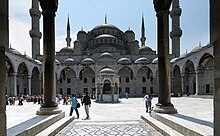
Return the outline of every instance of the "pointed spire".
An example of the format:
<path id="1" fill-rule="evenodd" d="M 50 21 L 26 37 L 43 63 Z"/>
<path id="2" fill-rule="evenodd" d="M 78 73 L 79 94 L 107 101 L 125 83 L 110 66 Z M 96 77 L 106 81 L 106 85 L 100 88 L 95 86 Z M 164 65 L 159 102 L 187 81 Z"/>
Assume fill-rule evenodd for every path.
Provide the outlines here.
<path id="1" fill-rule="evenodd" d="M 201 47 L 201 41 L 199 41 L 199 47 Z"/>
<path id="2" fill-rule="evenodd" d="M 69 14 L 68 14 L 67 27 L 67 38 L 66 36 L 67 47 L 70 47 L 71 40 L 70 35 L 70 27 Z"/>
<path id="3" fill-rule="evenodd" d="M 69 19 L 69 15 L 68 13 L 68 17 L 67 26 L 67 31 L 70 31 L 70 26 Z"/>
<path id="4" fill-rule="evenodd" d="M 10 48 L 12 48 L 12 44 L 10 42 Z"/>
<path id="5" fill-rule="evenodd" d="M 83 27 L 81 27 L 81 31 L 83 31 Z"/>
<path id="6" fill-rule="evenodd" d="M 146 37 L 145 36 L 145 29 L 144 20 L 144 16 L 142 12 L 142 19 L 141 32 L 141 39 L 140 37 L 141 43 L 141 47 L 145 46 Z"/>
<path id="7" fill-rule="evenodd" d="M 105 13 L 105 24 L 107 24 L 107 15 Z"/>

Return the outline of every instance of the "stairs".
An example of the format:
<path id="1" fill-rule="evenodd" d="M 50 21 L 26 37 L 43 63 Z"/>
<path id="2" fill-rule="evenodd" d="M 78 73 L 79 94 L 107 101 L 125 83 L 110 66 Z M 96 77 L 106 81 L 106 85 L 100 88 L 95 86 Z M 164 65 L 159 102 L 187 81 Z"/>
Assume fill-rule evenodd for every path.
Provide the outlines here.
<path id="1" fill-rule="evenodd" d="M 36 135 L 41 136 L 45 136 L 49 135 L 51 136 L 56 134 L 57 133 L 72 121 L 74 120 L 74 117 L 65 117 L 65 112 L 63 112 L 59 114 L 55 114 L 53 115 L 47 116 L 41 121 L 40 121 L 34 125 L 30 126 L 30 127 L 16 135 L 19 136 L 34 136 Z M 45 115 L 41 115 L 39 116 L 43 116 Z"/>

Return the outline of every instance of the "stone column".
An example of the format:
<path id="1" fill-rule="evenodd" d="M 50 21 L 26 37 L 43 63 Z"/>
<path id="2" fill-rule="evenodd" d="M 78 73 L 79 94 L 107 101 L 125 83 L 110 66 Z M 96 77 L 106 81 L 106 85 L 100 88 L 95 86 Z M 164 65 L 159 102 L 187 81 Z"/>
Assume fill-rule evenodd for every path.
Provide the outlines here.
<path id="1" fill-rule="evenodd" d="M 13 83 L 14 89 L 13 93 L 14 91 L 13 95 L 15 96 L 19 95 L 17 93 L 17 73 L 15 71 L 13 74 Z"/>
<path id="2" fill-rule="evenodd" d="M 32 95 L 31 86 L 31 76 L 29 74 L 27 78 L 28 78 L 28 94 L 31 95 Z"/>
<path id="3" fill-rule="evenodd" d="M 196 91 L 195 95 L 198 95 L 199 93 L 199 70 L 196 70 L 195 72 L 196 76 L 195 74 L 196 78 Z"/>
<path id="4" fill-rule="evenodd" d="M 158 65 L 159 85 L 159 91 L 158 102 L 154 110 L 155 112 L 171 114 L 173 113 L 177 113 L 177 110 L 176 110 L 171 102 L 170 89 L 170 67 L 169 48 L 169 9 L 171 4 L 171 0 L 154 0 L 154 7 L 157 14 L 158 42 Z"/>
<path id="5" fill-rule="evenodd" d="M 59 113 L 62 111 L 58 108 L 58 104 L 56 102 L 56 85 L 55 66 L 55 17 L 55 12 L 57 11 L 58 5 L 58 0 L 40 0 L 40 4 L 43 11 L 42 10 L 43 20 L 43 70 L 42 68 L 43 74 L 43 82 L 44 102 L 41 106 L 40 110 L 36 111 L 38 115 L 47 115 Z"/>
<path id="6" fill-rule="evenodd" d="M 5 48 L 8 48 L 9 44 L 9 27 L 8 22 L 9 24 L 8 17 L 8 0 L 0 0 L 0 19 L 1 17 L 0 26 L 0 62 L 0 82 L 0 118 L 0 122 L 1 120 L 0 127 L 0 131 L 1 135 L 5 136 L 7 135 L 6 118 L 6 104 L 5 97 L 6 79 L 6 74 L 5 76 L 6 71 L 6 67 L 3 66 L 7 65 L 5 63 Z"/>
<path id="7" fill-rule="evenodd" d="M 214 45 L 214 50 L 213 48 L 214 54 L 214 84 L 215 82 L 214 88 L 215 92 L 214 93 L 214 134 L 215 136 L 219 136 L 220 134 L 220 115 L 219 117 L 220 111 L 220 73 L 220 53 L 219 55 L 220 49 L 220 24 L 219 26 L 220 18 L 219 14 L 220 12 L 220 1 L 218 0 L 210 0 L 210 43 L 213 43 Z"/>

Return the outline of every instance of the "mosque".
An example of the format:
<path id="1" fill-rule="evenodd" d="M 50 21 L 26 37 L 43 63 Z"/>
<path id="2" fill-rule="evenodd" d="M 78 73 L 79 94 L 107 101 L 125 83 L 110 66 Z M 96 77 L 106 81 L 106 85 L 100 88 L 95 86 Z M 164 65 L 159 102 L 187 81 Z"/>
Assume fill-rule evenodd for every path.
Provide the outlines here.
<path id="1" fill-rule="evenodd" d="M 106 16 L 104 24 L 97 25 L 93 29 L 88 31 L 80 30 L 77 35 L 77 39 L 73 43 L 73 47 L 71 47 L 72 40 L 70 36 L 70 22 L 68 17 L 67 24 L 67 29 L 66 46 L 56 53 L 55 69 L 56 73 L 56 93 L 64 95 L 76 94 L 80 95 L 88 91 L 98 102 L 118 102 L 119 97 L 124 97 L 125 93 L 128 93 L 130 97 L 141 97 L 146 94 L 158 95 L 158 64 L 157 53 L 145 44 L 146 40 L 144 18 L 142 18 L 140 44 L 135 36 L 135 32 L 130 29 L 123 31 L 118 27 L 107 22 Z M 172 30 L 169 35 L 172 41 L 172 52 L 170 55 L 170 65 L 171 91 L 173 95 L 213 95 L 214 86 L 213 53 L 213 44 L 203 45 L 199 45 L 190 51 L 180 55 L 180 38 L 182 34 L 179 24 L 181 13 L 179 5 L 173 4 L 171 12 L 172 24 Z M 43 55 L 40 54 L 40 40 L 42 35 L 39 29 L 39 20 L 41 16 L 38 4 L 33 2 L 30 11 L 32 22 L 32 28 L 30 31 L 30 36 L 32 39 L 32 57 L 21 53 L 17 50 L 10 47 L 6 49 L 7 83 L 6 92 L 8 96 L 16 96 L 22 94 L 36 95 L 43 94 L 42 90 L 42 67 Z"/>

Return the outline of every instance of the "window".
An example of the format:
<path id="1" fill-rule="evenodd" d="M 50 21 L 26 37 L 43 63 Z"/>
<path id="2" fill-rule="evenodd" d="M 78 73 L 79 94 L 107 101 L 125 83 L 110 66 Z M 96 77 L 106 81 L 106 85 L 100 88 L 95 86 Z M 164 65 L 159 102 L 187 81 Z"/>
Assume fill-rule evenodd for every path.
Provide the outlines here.
<path id="1" fill-rule="evenodd" d="M 146 78 L 144 77 L 142 77 L 142 82 L 146 82 Z"/>
<path id="2" fill-rule="evenodd" d="M 60 94 L 64 95 L 63 94 L 63 88 L 60 88 Z"/>
<path id="3" fill-rule="evenodd" d="M 95 83 L 95 78 L 92 78 L 92 83 Z"/>
<path id="4" fill-rule="evenodd" d="M 87 78 L 84 78 L 84 83 L 87 83 Z"/>
<path id="5" fill-rule="evenodd" d="M 126 83 L 129 83 L 129 77 L 126 77 Z"/>
<path id="6" fill-rule="evenodd" d="M 125 90 L 126 93 L 130 94 L 130 90 L 129 87 L 126 87 Z"/>
<path id="7" fill-rule="evenodd" d="M 67 78 L 67 83 L 71 83 L 71 78 Z"/>
<path id="8" fill-rule="evenodd" d="M 67 88 L 67 95 L 71 95 L 71 88 Z"/>
<path id="9" fill-rule="evenodd" d="M 146 87 L 142 87 L 142 94 L 146 94 Z"/>
<path id="10" fill-rule="evenodd" d="M 63 79 L 61 77 L 60 79 L 60 83 L 62 83 Z"/>
<path id="11" fill-rule="evenodd" d="M 83 90 L 84 93 L 88 92 L 88 88 L 84 88 L 84 92 Z"/>
<path id="12" fill-rule="evenodd" d="M 121 77 L 119 77 L 119 81 L 121 84 Z"/>

